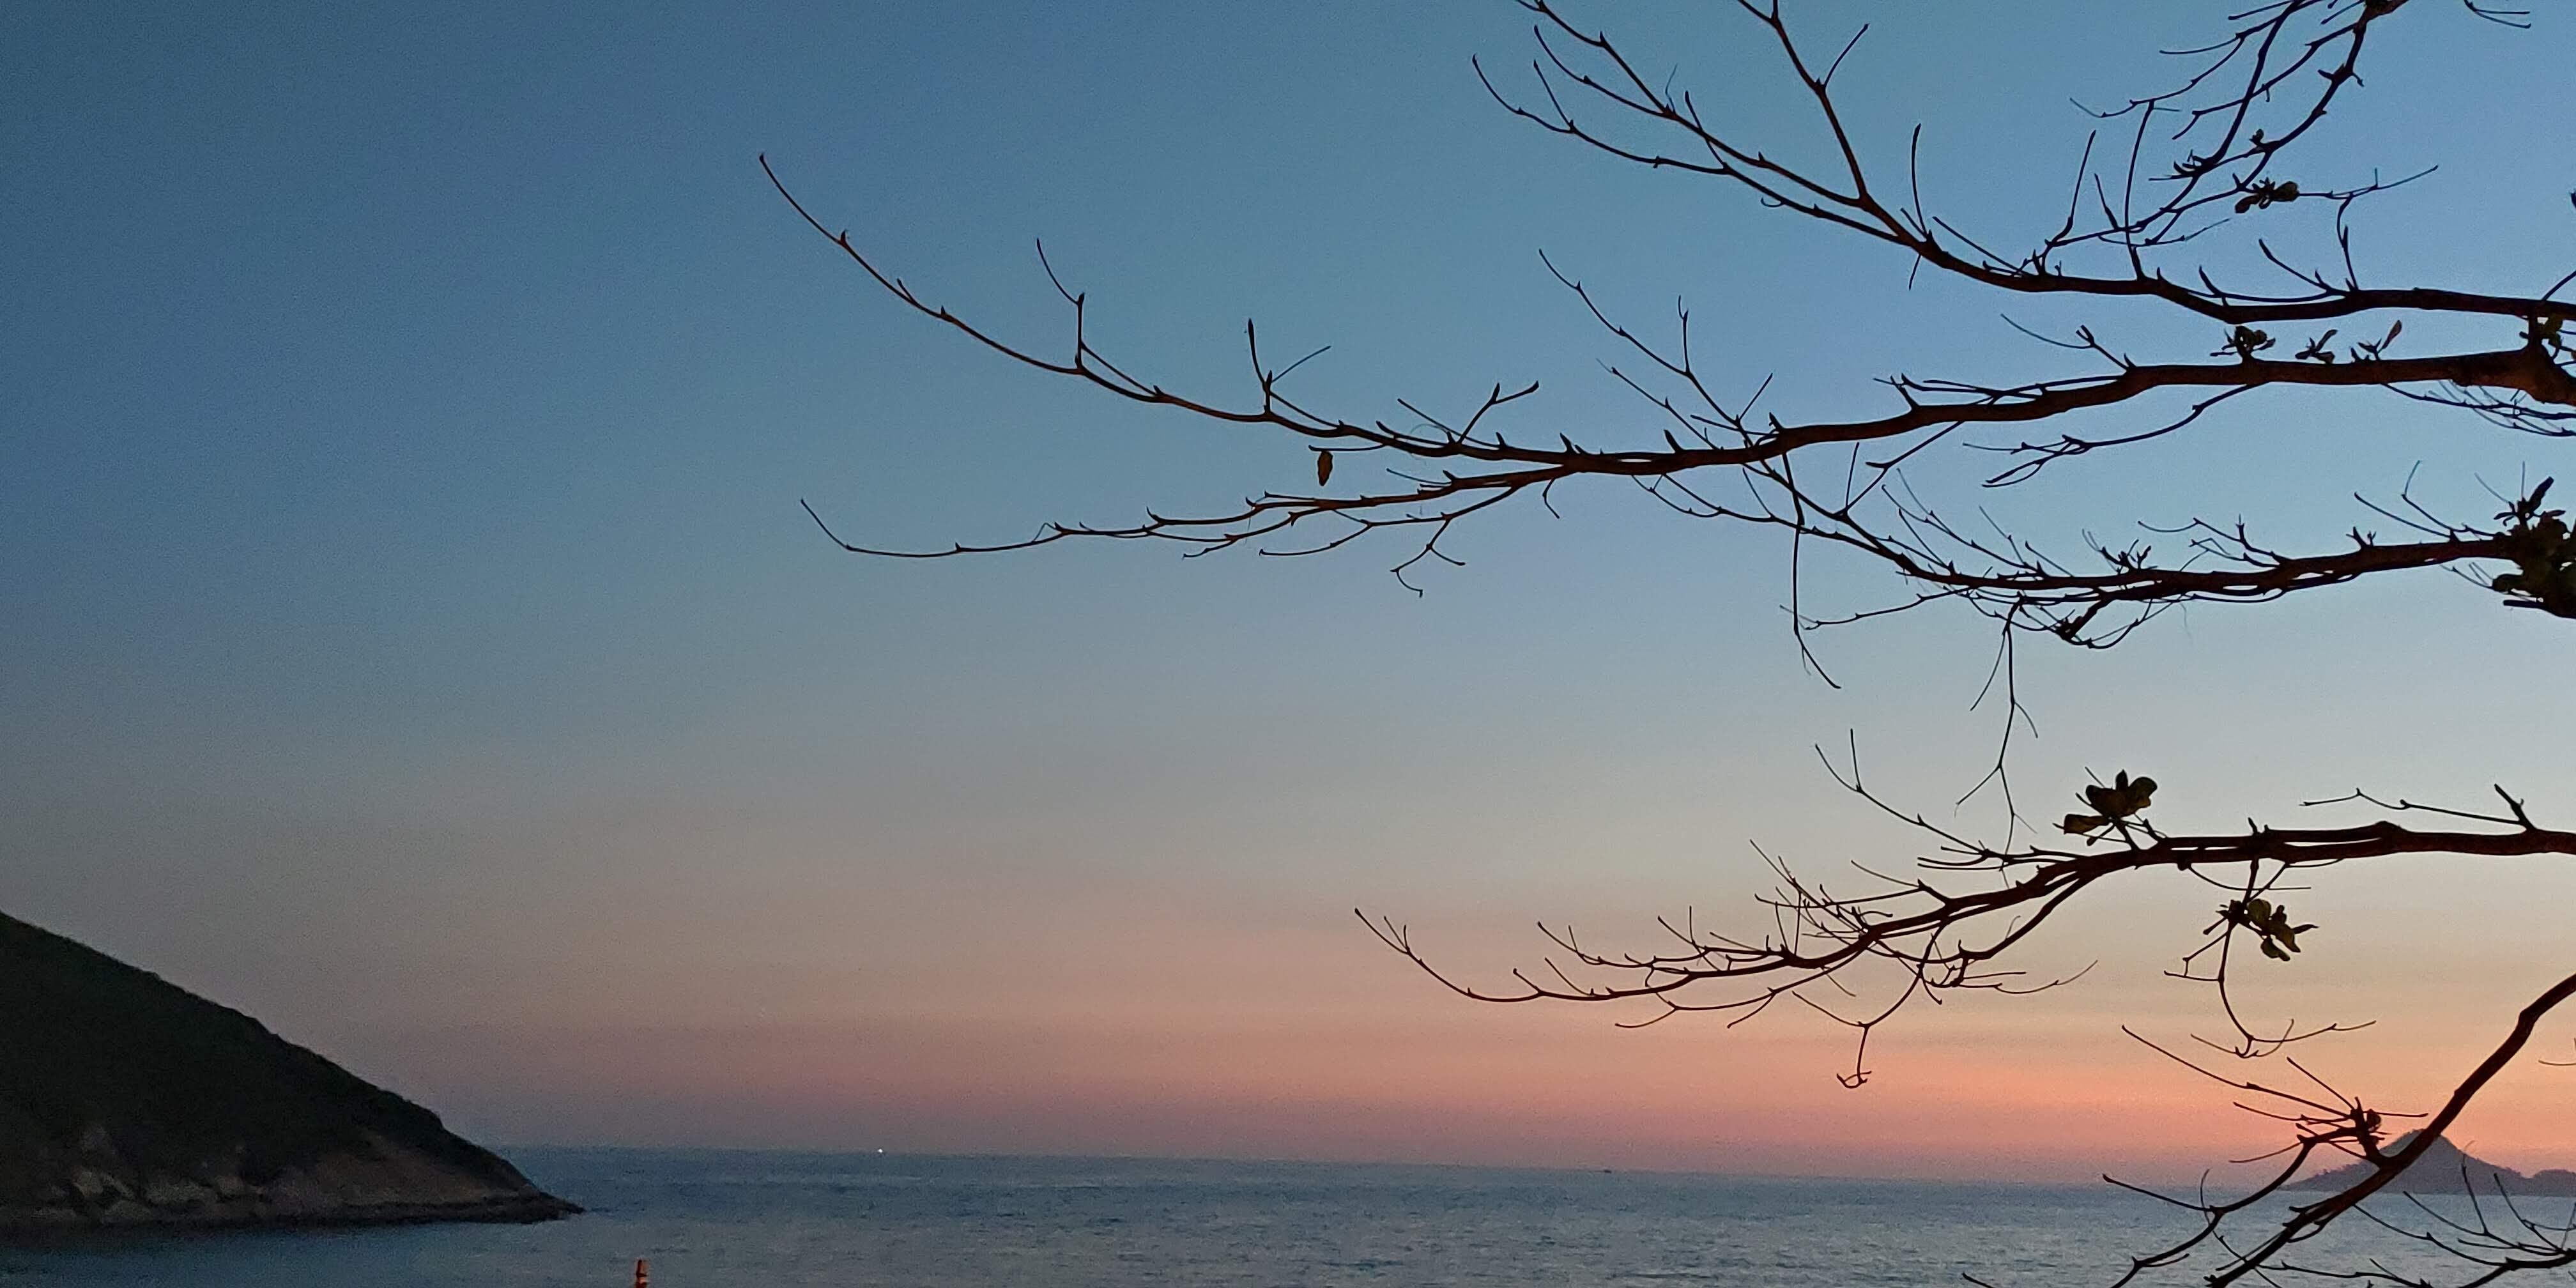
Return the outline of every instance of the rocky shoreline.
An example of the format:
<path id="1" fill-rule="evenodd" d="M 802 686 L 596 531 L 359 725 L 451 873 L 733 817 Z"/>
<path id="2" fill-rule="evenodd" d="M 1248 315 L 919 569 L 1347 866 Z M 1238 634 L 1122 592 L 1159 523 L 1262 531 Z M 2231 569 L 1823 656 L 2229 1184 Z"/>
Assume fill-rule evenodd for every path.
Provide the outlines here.
<path id="1" fill-rule="evenodd" d="M 581 1211 L 509 1172 L 510 1180 L 471 1172 L 379 1137 L 367 1139 L 351 1152 L 316 1159 L 254 1184 L 237 1169 L 202 1168 L 185 1175 L 135 1165 L 121 1156 L 102 1127 L 79 1141 L 78 1161 L 64 1169 L 53 1193 L 0 1207 L 0 1237 L 148 1228 L 200 1229 L 411 1224 L 452 1221 L 522 1223 L 550 1220 Z"/>
<path id="2" fill-rule="evenodd" d="M 0 914 L 0 1237 L 17 1238 L 115 1230 L 372 1225 L 455 1221 L 532 1223 L 578 1213 L 578 1206 L 542 1191 L 502 1158 L 448 1131 L 435 1114 L 273 1034 L 256 1021 L 57 935 Z"/>

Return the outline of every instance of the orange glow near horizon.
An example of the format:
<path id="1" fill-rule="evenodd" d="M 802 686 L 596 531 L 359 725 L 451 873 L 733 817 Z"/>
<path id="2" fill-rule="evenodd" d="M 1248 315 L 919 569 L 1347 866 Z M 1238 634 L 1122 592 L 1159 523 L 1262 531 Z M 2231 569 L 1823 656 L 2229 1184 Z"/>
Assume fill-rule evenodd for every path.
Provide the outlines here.
<path id="1" fill-rule="evenodd" d="M 935 927 L 963 920 L 818 908 L 813 959 L 798 964 L 800 935 L 782 918 L 766 965 L 741 962 L 726 939 L 644 938 L 656 951 L 570 982 L 560 997 L 517 997 L 520 1013 L 394 1029 L 343 1025 L 323 1036 L 361 1070 L 447 1109 L 458 1123 L 502 1141 L 1305 1158 L 2077 1182 L 2101 1175 L 2177 1183 L 2222 1160 L 2263 1154 L 2283 1140 L 2277 1125 L 2229 1108 L 2230 1093 L 2121 1034 L 2124 1022 L 2225 1074 L 2303 1087 L 2279 1060 L 2243 1065 L 2189 1043 L 2221 1022 L 2205 991 L 2158 975 L 2156 935 L 2077 932 L 2067 938 L 2120 957 L 2062 991 L 1912 1008 L 1871 1039 L 1868 1086 L 1847 1091 L 1833 1079 L 1854 1057 L 1851 1033 L 1789 1007 L 1734 1028 L 1704 1015 L 1623 1031 L 1610 1008 L 1482 1006 L 1454 998 L 1326 909 L 1299 923 L 1109 884 L 1081 890 L 1035 882 L 1012 902 L 1049 908 L 1002 954 L 942 957 Z M 2430 1108 L 2505 1030 L 2523 973 L 2496 969 L 2431 986 L 2368 967 L 2369 942 L 2350 933 L 2303 964 L 2251 980 L 2241 1001 L 2267 1015 L 2377 1008 L 2378 1026 L 2309 1045 L 2308 1066 L 2388 1110 Z M 2567 1073 L 2535 1063 L 2568 1042 L 2571 1025 L 2553 1026 L 2451 1133 L 2492 1160 L 2527 1170 L 2576 1163 L 2576 1130 L 2555 1109 Z M 1527 937 L 1430 936 L 1467 970 L 1527 960 Z M 732 999 L 754 993 L 758 1014 L 736 1014 Z"/>
<path id="2" fill-rule="evenodd" d="M 1883 1041 L 1870 1086 L 1846 1091 L 1829 1076 L 1849 1059 L 1848 1044 L 1819 1034 L 1618 1033 L 1560 1016 L 1522 1023 L 1493 1012 L 1423 1027 L 1303 1026 L 1237 1034 L 1116 1028 L 1085 1032 L 930 1020 L 833 1027 L 601 1031 L 454 1030 L 398 1059 L 429 1090 L 509 1139 L 973 1152 L 1112 1153 L 1618 1167 L 1751 1173 L 2082 1181 L 2107 1170 L 2166 1182 L 2187 1178 L 2215 1159 L 2259 1154 L 2279 1143 L 2274 1125 L 2227 1109 L 2227 1094 L 2114 1035 L 2049 1023 L 1993 1030 L 1970 1042 Z M 2487 1158 L 2529 1170 L 2570 1162 L 2576 1147 L 2544 1069 L 2500 1082 L 2452 1134 Z M 2417 1061 L 2346 1065 L 2349 1081 L 2397 1104 L 2421 1104 L 2476 1053 L 2454 1043 Z M 516 1085 L 492 1086 L 493 1058 L 506 1047 L 521 1066 Z"/>

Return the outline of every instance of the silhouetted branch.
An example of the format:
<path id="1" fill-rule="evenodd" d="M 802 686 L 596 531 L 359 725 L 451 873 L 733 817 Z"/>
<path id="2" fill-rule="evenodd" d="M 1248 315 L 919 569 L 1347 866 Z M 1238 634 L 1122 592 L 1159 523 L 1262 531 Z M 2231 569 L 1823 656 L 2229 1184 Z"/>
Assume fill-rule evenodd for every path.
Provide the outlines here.
<path id="1" fill-rule="evenodd" d="M 1613 159 L 1719 183 L 1774 209 L 1903 253 L 1912 266 L 2007 295 L 2139 304 L 2207 331 L 2175 351 L 2135 358 L 2092 321 L 2055 336 L 2005 320 L 2079 373 L 2035 378 L 1883 377 L 1876 406 L 1799 420 L 1759 411 L 1771 379 L 1704 366 L 1684 307 L 1665 340 L 1635 330 L 1552 257 L 1541 262 L 1615 347 L 1610 375 L 1642 400 L 1654 423 L 1641 435 L 1543 419 L 1537 383 L 1507 379 L 1455 410 L 1390 395 L 1385 416 L 1323 410 L 1285 386 L 1323 348 L 1274 366 L 1247 321 L 1248 382 L 1231 392 L 1183 391 L 1099 346 L 1087 305 L 1040 252 L 1040 269 L 1067 309 L 1064 337 L 1043 343 L 1008 339 L 929 300 L 807 209 L 763 157 L 763 171 L 799 216 L 894 300 L 1004 358 L 1123 401 L 1304 445 L 1314 475 L 1209 511 L 1104 523 L 1050 521 L 1023 538 L 911 551 L 844 539 L 809 505 L 825 535 L 849 552 L 921 559 L 1025 549 L 1076 537 L 1174 542 L 1192 555 L 1242 546 L 1283 558 L 1330 552 L 1382 534 L 1400 542 L 1399 580 L 1437 561 L 1460 521 L 1526 495 L 1549 510 L 1559 483 L 1623 479 L 1678 515 L 1781 532 L 1788 546 L 1790 623 L 1807 662 L 1807 630 L 1955 603 L 1999 625 L 1995 670 L 1979 700 L 2000 692 L 2004 734 L 1977 790 L 1999 785 L 2006 823 L 1994 844 L 1888 804 L 1862 783 L 1858 760 L 1832 769 L 1857 800 L 1926 837 L 1908 874 L 1863 866 L 1832 886 L 1757 848 L 1775 883 L 1756 907 L 1768 930 L 1720 934 L 1687 914 L 1644 949 L 1609 949 L 1542 923 L 1553 952 L 1497 984 L 1472 984 L 1430 961 L 1400 922 L 1359 914 L 1376 937 L 1452 991 L 1483 1002 L 1628 1003 L 1636 1026 L 1703 1011 L 1741 1023 L 1788 999 L 1854 1031 L 1848 1086 L 1868 1082 L 1870 1037 L 1914 1002 L 1962 991 L 2043 992 L 2080 976 L 2026 974 L 2015 954 L 2077 898 L 2138 873 L 2171 872 L 2204 882 L 2220 902 L 2206 926 L 2183 928 L 2174 978 L 2212 988 L 2225 1029 L 2198 1045 L 2234 1061 L 2279 1061 L 2298 1077 L 2232 1077 L 2140 1037 L 2291 1135 L 2257 1160 L 2279 1169 L 2233 1198 L 2156 1196 L 2195 1215 L 2190 1234 L 2135 1259 L 2119 1284 L 2193 1256 L 2218 1255 L 2210 1285 L 2298 1276 L 2432 1288 L 2473 1288 L 2510 1272 L 2576 1265 L 2566 1228 L 2484 1213 L 2407 1236 L 2466 1267 L 2456 1284 L 2294 1261 L 2296 1248 L 2382 1190 L 2414 1163 L 2576 988 L 2576 975 L 2543 992 L 2404 1146 L 2382 1141 L 2389 1114 L 2333 1087 L 2288 1052 L 2360 1023 L 2273 1021 L 2239 1007 L 2237 972 L 2291 962 L 2315 926 L 2294 921 L 2283 899 L 2309 876 L 2354 860 L 2576 855 L 2576 833 L 2545 827 L 2499 786 L 2502 812 L 2432 806 L 2360 792 L 2309 804 L 2372 807 L 2385 816 L 2353 825 L 2170 835 L 2148 819 L 2156 783 L 2123 773 L 2080 790 L 2075 811 L 2029 840 L 2008 770 L 2015 722 L 2027 723 L 2013 669 L 2020 632 L 2108 648 L 2177 604 L 2262 602 L 2386 573 L 2445 567 L 2516 607 L 2576 619 L 2576 542 L 2544 476 L 2488 518 L 2442 517 L 2410 494 L 2360 504 L 2397 533 L 2363 531 L 2293 550 L 2239 520 L 2181 516 L 2159 525 L 2118 515 L 2054 546 L 2009 529 L 1978 505 L 1927 501 L 1907 472 L 1920 462 L 1971 462 L 1971 495 L 2053 479 L 2078 458 L 2135 460 L 2174 435 L 2225 433 L 2228 416 L 2321 389 L 2364 389 L 2542 441 L 2576 436 L 2576 355 L 2564 339 L 2571 271 L 2535 295 L 2365 282 L 2351 222 L 2378 195 L 2429 176 L 2429 167 L 2320 176 L 2302 148 L 2361 79 L 2362 55 L 2411 0 L 2251 0 L 2213 41 L 2184 51 L 2178 84 L 2094 111 L 2060 218 L 2024 250 L 1992 232 L 1966 230 L 1926 200 L 1919 124 L 1907 134 L 1904 173 L 1873 165 L 1836 99 L 1836 80 L 1866 73 L 1865 28 L 1809 46 L 1779 0 L 1736 0 L 1732 15 L 1789 74 L 1829 149 L 1812 165 L 1662 80 L 1608 32 L 1580 27 L 1557 0 L 1518 0 L 1534 21 L 1529 77 L 1475 74 L 1510 115 Z M 1809 608 L 1804 570 L 1823 554 L 1871 560 L 1903 586 L 1891 603 L 1840 613 Z M 2363 1179 L 2237 1238 L 2321 1153 L 2366 1161 Z M 2284 207 L 2332 215 L 2326 244 L 2275 244 Z M 2214 248 L 2231 238 L 2255 285 L 2219 281 Z M 2521 27 L 2523 12 L 2463 0 L 2473 18 Z M 2136 540 L 2093 537 L 2133 522 Z"/>

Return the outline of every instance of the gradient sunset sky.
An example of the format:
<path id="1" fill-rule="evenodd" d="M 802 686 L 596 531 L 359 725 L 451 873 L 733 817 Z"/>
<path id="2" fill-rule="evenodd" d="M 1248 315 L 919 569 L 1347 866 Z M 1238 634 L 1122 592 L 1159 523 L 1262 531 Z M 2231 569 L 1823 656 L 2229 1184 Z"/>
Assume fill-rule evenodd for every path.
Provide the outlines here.
<path id="1" fill-rule="evenodd" d="M 2188 878 L 2138 879 L 2033 944 L 2035 969 L 2103 964 L 2074 989 L 1918 1011 L 1877 1040 L 1868 1089 L 1838 1088 L 1847 1036 L 1802 1015 L 1619 1031 L 1606 1010 L 1477 1007 L 1441 991 L 1366 935 L 1349 909 L 1389 913 L 1471 979 L 1537 960 L 1536 918 L 1642 939 L 1658 912 L 1749 919 L 1759 843 L 1805 868 L 1903 861 L 1912 842 L 1849 808 L 1809 748 L 1855 740 L 1883 792 L 1944 818 L 1992 752 L 1986 623 L 1937 609 L 1824 637 L 1840 690 L 1803 671 L 1786 628 L 1787 553 L 1764 535 L 1691 524 L 1609 484 L 1477 521 L 1419 599 L 1386 575 L 1392 546 L 1295 561 L 1094 544 L 944 564 L 853 559 L 822 541 L 798 500 L 865 540 L 922 547 L 1231 501 L 1312 469 L 1300 445 L 1146 414 L 1006 365 L 882 296 L 781 204 L 753 161 L 765 151 L 809 206 L 925 294 L 1040 348 L 1070 340 L 1031 243 L 1092 300 L 1093 341 L 1170 386 L 1241 393 L 1245 317 L 1281 352 L 1335 346 L 1296 377 L 1313 403 L 1372 418 L 1539 379 L 1529 432 L 1650 437 L 1652 415 L 1601 368 L 1610 344 L 1539 265 L 1538 251 L 1646 321 L 1689 298 L 1701 352 L 1742 392 L 1767 376 L 1783 413 L 1881 410 L 1888 373 L 2019 380 L 2066 369 L 1975 293 L 1703 183 L 1626 168 L 1507 119 L 1475 83 L 1471 54 L 1508 79 L 1533 51 L 1514 5 L 1337 3 L 706 6 L 5 6 L 0 49 L 0 905 L 252 1014 L 494 1141 L 1402 1159 L 1895 1175 L 2174 1175 L 2272 1143 L 2262 1124 L 2120 1035 L 2121 1021 L 2173 1040 L 2211 1021 L 2207 995 L 2161 977 L 2209 919 L 2211 895 Z M 2569 626 L 2430 573 L 2255 608 L 2177 611 L 2110 655 L 2024 646 L 2022 788 L 2053 811 L 2090 770 L 2153 772 L 2164 826 L 2225 828 L 2356 787 L 2465 804 L 2503 780 L 2545 817 L 2576 811 Z M 2539 291 L 2576 251 L 2576 138 L 2533 105 L 2576 61 L 2570 14 L 2518 33 L 2430 3 L 2397 18 L 2310 164 L 2436 173 L 2364 210 L 2355 254 L 2378 282 Z M 1875 163 L 1897 165 L 1919 120 L 1929 203 L 2012 245 L 2054 226 L 2086 124 L 2075 107 L 2165 86 L 2155 50 L 2213 35 L 2224 4 L 1887 4 L 1837 82 Z M 2565 962 L 2576 879 L 2559 860 L 2400 860 L 2297 895 L 2313 946 L 2250 993 L 2271 1015 L 2381 1021 L 2314 1060 L 2391 1108 L 2432 1100 Z M 2564 469 L 2562 449 L 2381 395 L 2243 398 L 2176 439 L 2070 463 L 1995 508 L 2065 549 L 2084 531 L 2245 513 L 2286 546 L 2328 543 L 2407 480 L 2426 503 L 2483 518 L 2494 487 Z M 1588 7 L 1787 154 L 1821 144 L 1749 26 L 1711 4 Z M 2524 1062 L 2454 1135 L 2499 1162 L 2576 1167 L 2576 1073 Z M 2019 305 L 2025 325 L 2093 320 L 2126 349 L 2195 358 L 2217 338 L 2144 312 Z M 1807 593 L 1854 608 L 1896 593 L 1874 569 L 1821 566 Z M 1863 15 L 1834 5 L 1806 26 L 1835 45 Z"/>

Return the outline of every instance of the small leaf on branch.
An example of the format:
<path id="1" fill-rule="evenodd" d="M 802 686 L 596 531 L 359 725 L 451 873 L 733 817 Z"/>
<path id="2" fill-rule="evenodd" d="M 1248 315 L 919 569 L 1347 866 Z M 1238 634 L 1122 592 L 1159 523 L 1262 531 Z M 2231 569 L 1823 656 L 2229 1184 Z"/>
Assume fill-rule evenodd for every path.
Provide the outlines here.
<path id="1" fill-rule="evenodd" d="M 1318 449 L 1316 456 L 1316 480 L 1318 488 L 1328 485 L 1334 468 L 1334 460 L 1332 451 L 1328 449 Z"/>
<path id="2" fill-rule="evenodd" d="M 2316 928 L 2313 923 L 2291 924 L 2285 906 L 2259 897 L 2249 897 L 2231 901 L 2219 910 L 2224 922 L 2251 930 L 2258 936 L 2262 955 L 2275 960 L 2288 961 L 2299 950 L 2298 935 Z"/>
<path id="3" fill-rule="evenodd" d="M 2296 182 L 2278 182 L 2265 179 L 2257 181 L 2234 206 L 2236 213 L 2243 214 L 2255 209 L 2266 208 L 2274 204 L 2295 201 L 2301 194 Z"/>
<path id="4" fill-rule="evenodd" d="M 2157 785 L 2154 779 L 2142 776 L 2133 779 L 2126 771 L 2119 771 L 2111 784 L 2094 783 L 2083 788 L 2080 796 L 2092 812 L 2074 812 L 2064 815 L 2057 826 L 2064 833 L 2098 839 L 2105 829 L 2119 828 L 2124 838 L 2128 832 L 2122 820 L 2131 819 L 2150 806 Z"/>
<path id="5" fill-rule="evenodd" d="M 2275 342 L 2268 332 L 2239 323 L 2226 337 L 2221 349 L 2212 351 L 2211 356 L 2224 356 L 2233 353 L 2243 361 L 2253 361 L 2257 353 L 2272 348 Z"/>
<path id="6" fill-rule="evenodd" d="M 2120 771 L 2111 785 L 2094 784 L 2087 786 L 2083 793 L 2086 803 L 2106 819 L 2124 819 L 2139 813 L 2151 804 L 2156 785 L 2152 778 L 2142 777 L 2133 780 L 2125 771 Z"/>

